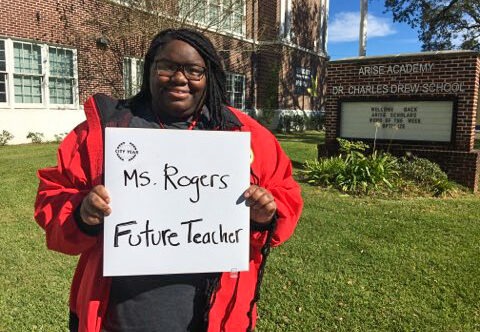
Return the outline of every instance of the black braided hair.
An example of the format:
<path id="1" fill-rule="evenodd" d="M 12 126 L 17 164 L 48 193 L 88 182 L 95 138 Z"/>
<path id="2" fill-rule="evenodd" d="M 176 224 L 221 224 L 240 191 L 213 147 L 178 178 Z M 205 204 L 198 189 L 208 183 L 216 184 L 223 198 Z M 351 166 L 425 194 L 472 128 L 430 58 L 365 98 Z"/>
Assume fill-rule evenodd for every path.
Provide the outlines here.
<path id="1" fill-rule="evenodd" d="M 225 120 L 222 111 L 223 106 L 228 104 L 225 93 L 225 86 L 226 76 L 223 68 L 221 59 L 212 43 L 206 36 L 199 32 L 191 29 L 181 28 L 183 29 L 167 29 L 160 32 L 152 39 L 150 46 L 145 56 L 144 62 L 142 86 L 138 94 L 131 98 L 130 105 L 140 105 L 146 102 L 150 103 L 152 98 L 150 90 L 150 70 L 156 54 L 159 48 L 174 40 L 180 40 L 187 43 L 197 50 L 205 62 L 207 71 L 206 70 L 207 83 L 205 104 L 209 110 L 209 121 L 206 125 L 206 129 L 214 129 L 225 130 Z M 199 109 L 203 106 L 199 104 Z"/>

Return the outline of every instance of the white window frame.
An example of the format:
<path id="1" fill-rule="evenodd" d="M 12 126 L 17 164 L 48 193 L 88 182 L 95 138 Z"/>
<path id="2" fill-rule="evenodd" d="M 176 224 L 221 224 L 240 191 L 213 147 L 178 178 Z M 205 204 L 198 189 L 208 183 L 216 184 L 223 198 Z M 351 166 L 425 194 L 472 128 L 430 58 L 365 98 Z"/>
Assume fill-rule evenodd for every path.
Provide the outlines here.
<path id="1" fill-rule="evenodd" d="M 231 102 L 235 97 L 235 93 L 237 93 L 240 91 L 235 91 L 235 78 L 239 77 L 242 78 L 243 83 L 242 87 L 242 91 L 241 107 L 238 107 L 233 103 L 230 105 L 238 109 L 245 110 L 245 106 L 246 84 L 246 76 L 242 74 L 227 71 L 226 74 L 227 81 L 227 83 L 229 79 L 230 77 L 230 82 L 232 82 L 231 87 L 232 87 L 232 91 L 228 91 L 229 86 L 228 83 L 226 84 L 226 88 L 225 92 L 227 93 L 228 101 Z"/>
<path id="2" fill-rule="evenodd" d="M 12 86 L 11 95 L 11 100 L 12 102 L 27 108 L 32 107 L 36 105 L 43 105 L 45 101 L 44 85 L 46 85 L 45 78 L 45 68 L 44 63 L 45 55 L 45 51 L 39 44 L 22 41 L 13 40 L 12 43 L 12 73 L 10 81 Z M 15 48 L 14 45 L 15 43 L 23 45 L 31 46 L 31 48 L 38 47 L 40 51 L 40 74 L 19 73 L 15 71 L 15 57 L 14 52 Z M 17 103 L 15 99 L 15 76 L 20 76 L 24 77 L 27 76 L 36 77 L 40 78 L 40 93 L 41 103 Z"/>
<path id="3" fill-rule="evenodd" d="M 47 45 L 46 52 L 48 53 L 47 62 L 47 66 L 48 74 L 46 78 L 47 88 L 46 95 L 48 98 L 48 102 L 50 105 L 50 107 L 55 106 L 63 108 L 67 107 L 70 105 L 75 105 L 78 101 L 78 75 L 77 64 L 76 66 L 77 61 L 76 50 L 74 49 L 49 45 Z M 68 78 L 72 79 L 72 104 L 56 104 L 50 103 L 50 94 L 49 85 L 50 77 L 58 78 L 50 74 L 50 64 L 49 49 L 52 48 L 59 50 L 70 51 L 72 52 L 72 64 L 73 68 L 72 72 L 73 76 Z M 66 78 L 66 76 L 62 78 Z"/>
<path id="4" fill-rule="evenodd" d="M 78 67 L 77 50 L 72 48 L 35 42 L 36 41 L 5 38 L 0 38 L 4 43 L 5 47 L 6 69 L 6 102 L 0 102 L 0 108 L 4 108 L 13 109 L 17 108 L 32 109 L 78 109 L 79 105 L 78 76 Z M 15 101 L 15 95 L 14 76 L 15 74 L 14 43 L 19 43 L 39 46 L 41 51 L 41 95 L 42 101 L 39 103 L 19 103 Z M 49 81 L 50 74 L 49 51 L 50 47 L 58 49 L 64 49 L 72 52 L 73 61 L 72 104 L 55 104 L 50 102 Z"/>
<path id="5" fill-rule="evenodd" d="M 188 15 L 187 20 L 201 26 L 216 29 L 220 32 L 227 33 L 237 36 L 244 37 L 246 36 L 246 0 L 243 0 L 241 14 L 242 20 L 240 33 L 235 27 L 233 23 L 234 13 L 239 14 L 240 10 L 236 12 L 232 11 L 230 15 L 226 15 L 226 8 L 224 4 L 224 0 L 179 0 L 179 10 L 180 8 L 179 16 L 182 17 L 182 9 L 186 8 L 198 8 L 203 5 L 205 11 L 204 16 L 207 20 L 206 22 L 196 19 L 191 9 L 190 9 L 184 14 Z M 219 16 L 217 19 L 223 18 L 222 22 L 226 22 L 229 19 L 231 23 L 230 28 L 227 29 L 224 24 L 212 24 L 212 20 L 209 20 L 210 14 L 210 5 L 218 6 L 214 3 L 220 2 L 219 7 Z"/>
<path id="6" fill-rule="evenodd" d="M 143 73 L 143 66 L 144 60 L 140 58 L 130 57 L 124 57 L 123 64 L 123 80 L 124 94 L 124 98 L 129 98 L 139 92 L 141 88 L 142 80 L 139 79 Z M 127 85 L 126 79 L 127 74 L 126 67 L 128 64 L 131 76 L 129 78 L 132 84 L 134 81 L 137 85 L 129 91 L 126 88 L 126 83 Z M 130 91 L 134 93 L 132 95 L 126 94 Z"/>

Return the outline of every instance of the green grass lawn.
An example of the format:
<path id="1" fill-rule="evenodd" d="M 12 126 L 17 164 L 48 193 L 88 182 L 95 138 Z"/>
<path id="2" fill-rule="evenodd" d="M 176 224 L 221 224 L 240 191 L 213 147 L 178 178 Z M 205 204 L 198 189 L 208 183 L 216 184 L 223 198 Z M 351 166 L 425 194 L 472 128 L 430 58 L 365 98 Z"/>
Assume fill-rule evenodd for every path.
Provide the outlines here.
<path id="1" fill-rule="evenodd" d="M 478 195 L 469 194 L 453 199 L 417 198 L 394 200 L 350 197 L 339 193 L 302 184 L 305 208 L 296 233 L 287 243 L 271 252 L 263 285 L 259 309 L 258 331 L 480 331 L 480 201 Z M 0 244 L 2 249 L 0 259 L 0 331 L 65 331 L 68 313 L 67 303 L 70 281 L 77 258 L 47 251 L 43 232 L 32 219 L 33 205 L 36 188 L 35 169 L 55 163 L 55 144 L 0 147 Z M 316 155 L 316 144 L 324 138 L 313 131 L 300 135 L 278 136 L 298 171 L 305 159 L 314 159 Z"/>
<path id="2" fill-rule="evenodd" d="M 56 144 L 43 144 L 39 145 L 7 146 L 0 147 L 0 223 L 2 231 L 0 235 L 0 247 L 2 248 L 0 256 L 0 321 L 0 331 L 66 331 L 68 312 L 67 304 L 70 281 L 77 258 L 63 255 L 46 250 L 44 232 L 36 224 L 33 219 L 33 207 L 37 184 L 35 170 L 55 163 Z"/>

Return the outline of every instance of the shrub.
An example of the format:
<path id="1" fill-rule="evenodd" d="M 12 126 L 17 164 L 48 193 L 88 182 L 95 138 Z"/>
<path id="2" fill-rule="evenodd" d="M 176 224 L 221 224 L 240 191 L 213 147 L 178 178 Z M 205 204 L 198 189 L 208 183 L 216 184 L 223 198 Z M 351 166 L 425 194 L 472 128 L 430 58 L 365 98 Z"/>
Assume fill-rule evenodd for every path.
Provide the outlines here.
<path id="1" fill-rule="evenodd" d="M 286 133 L 295 132 L 302 132 L 305 130 L 306 122 L 305 116 L 300 114 L 294 114 L 282 113 L 279 117 L 279 121 L 277 127 L 277 131 Z"/>
<path id="2" fill-rule="evenodd" d="M 321 185 L 329 187 L 334 186 L 337 178 L 338 174 L 342 173 L 345 167 L 345 163 L 343 159 L 339 157 L 332 157 L 328 158 L 321 158 L 320 160 L 306 161 L 304 165 L 305 171 L 304 169 L 305 178 L 308 183 L 312 185 Z"/>
<path id="3" fill-rule="evenodd" d="M 31 142 L 37 144 L 42 143 L 44 138 L 44 134 L 39 132 L 29 132 L 26 137 L 26 138 L 31 140 Z"/>
<path id="4" fill-rule="evenodd" d="M 441 169 L 438 165 L 432 162 L 427 159 L 414 156 L 409 158 L 405 157 L 401 158 L 401 165 L 400 169 L 402 174 L 407 178 L 413 179 L 417 182 L 422 183 L 427 183 L 431 181 L 431 179 L 446 179 L 447 176 Z"/>
<path id="5" fill-rule="evenodd" d="M 54 137 L 55 138 L 54 142 L 59 143 L 66 137 L 67 134 L 68 136 L 68 132 L 63 132 L 65 133 L 55 134 Z"/>
<path id="6" fill-rule="evenodd" d="M 454 187 L 453 183 L 448 178 L 445 172 L 442 171 L 439 165 L 427 159 L 414 156 L 409 158 L 404 157 L 400 159 L 399 170 L 402 178 L 413 181 L 418 184 L 424 186 L 427 190 L 431 192 L 436 196 L 442 196 L 448 194 Z"/>
<path id="7" fill-rule="evenodd" d="M 259 114 L 255 114 L 254 119 L 255 117 L 258 121 L 260 123 L 264 126 L 268 128 L 271 124 L 275 115 L 275 111 L 272 109 L 262 109 L 260 113 Z"/>
<path id="8" fill-rule="evenodd" d="M 307 119 L 307 125 L 306 123 L 307 129 L 320 131 L 325 129 L 325 115 L 324 113 L 319 111 L 314 111 Z"/>
<path id="9" fill-rule="evenodd" d="M 393 188 L 390 179 L 393 176 L 398 174 L 397 169 L 397 162 L 396 158 L 388 154 L 376 151 L 370 155 L 366 155 L 365 151 L 369 149 L 368 145 L 362 142 L 352 142 L 342 139 L 338 139 L 340 146 L 340 151 L 345 163 L 344 171 L 339 176 L 337 180 L 337 184 L 343 192 L 362 192 L 367 193 L 373 189 L 378 189 L 378 185 L 385 185 L 389 188 Z"/>
<path id="10" fill-rule="evenodd" d="M 0 135 L 0 146 L 3 146 L 7 144 L 8 142 L 9 141 L 13 139 L 14 137 L 11 133 L 4 129 Z"/>
<path id="11" fill-rule="evenodd" d="M 335 157 L 323 158 L 317 161 L 306 161 L 304 165 L 303 177 L 308 184 L 333 187 L 343 192 L 355 194 L 376 192 L 383 193 L 414 193 L 423 195 L 427 194 L 437 196 L 443 196 L 452 192 L 455 187 L 454 183 L 448 180 L 447 176 L 438 165 L 426 159 L 416 157 L 408 158 L 397 158 L 387 153 L 376 151 L 370 154 L 366 152 L 371 148 L 363 142 L 354 142 L 338 138 L 340 155 Z"/>
<path id="12" fill-rule="evenodd" d="M 318 161 L 309 161 L 305 163 L 304 175 L 307 182 L 313 184 L 319 185 L 332 186 L 344 192 L 355 193 L 367 193 L 380 187 L 386 186 L 391 189 L 393 186 L 391 182 L 392 177 L 398 175 L 397 169 L 398 167 L 396 158 L 388 154 L 375 151 L 370 155 L 366 155 L 365 152 L 370 146 L 362 142 L 352 142 L 342 139 L 338 139 L 341 154 L 337 157 L 323 158 Z"/>

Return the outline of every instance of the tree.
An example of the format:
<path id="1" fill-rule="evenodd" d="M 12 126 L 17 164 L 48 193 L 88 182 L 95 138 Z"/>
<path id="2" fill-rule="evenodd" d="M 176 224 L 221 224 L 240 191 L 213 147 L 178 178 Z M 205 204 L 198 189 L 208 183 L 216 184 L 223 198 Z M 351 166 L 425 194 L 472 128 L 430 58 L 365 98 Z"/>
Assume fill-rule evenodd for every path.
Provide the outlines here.
<path id="1" fill-rule="evenodd" d="M 480 51 L 480 0 L 385 0 L 385 5 L 386 11 L 392 11 L 394 22 L 404 22 L 408 24 L 413 28 L 418 29 L 419 38 L 422 43 L 422 50 L 427 51 L 457 49 L 467 49 Z"/>

